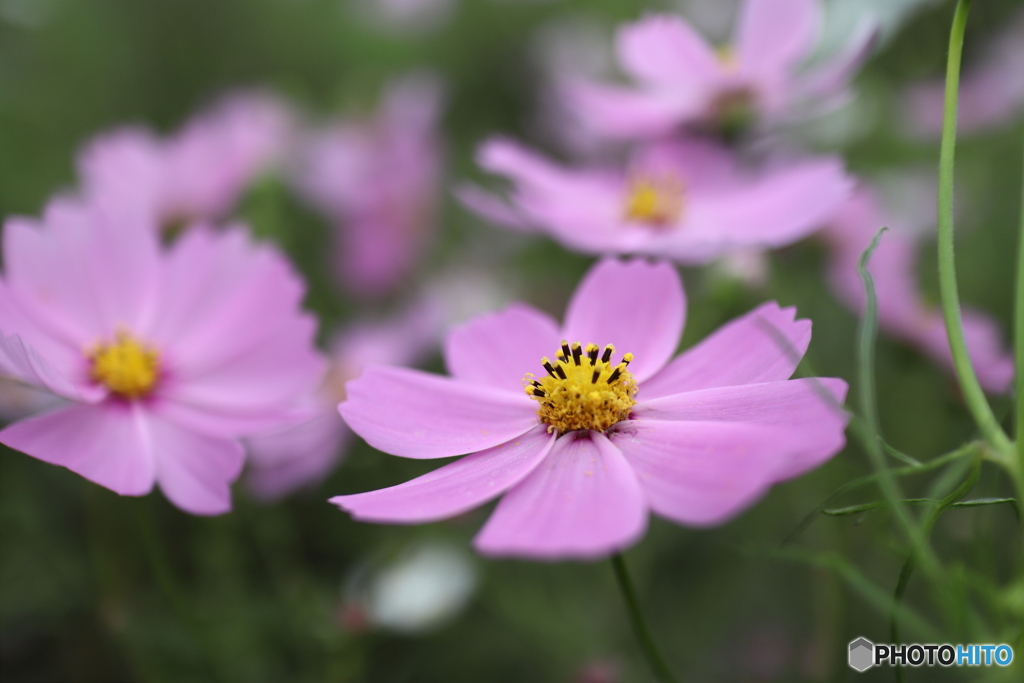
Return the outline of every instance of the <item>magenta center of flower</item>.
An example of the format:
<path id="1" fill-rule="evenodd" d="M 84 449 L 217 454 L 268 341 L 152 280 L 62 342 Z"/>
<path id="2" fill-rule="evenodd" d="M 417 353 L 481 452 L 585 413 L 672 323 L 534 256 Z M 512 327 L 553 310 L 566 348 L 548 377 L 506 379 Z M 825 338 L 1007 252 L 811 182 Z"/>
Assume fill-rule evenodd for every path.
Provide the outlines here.
<path id="1" fill-rule="evenodd" d="M 159 354 L 155 349 L 141 342 L 128 332 L 123 330 L 117 333 L 113 342 L 97 344 L 94 348 L 86 353 L 91 363 L 90 376 L 94 381 L 107 387 L 112 393 L 129 400 L 141 398 L 151 393 L 157 383 L 159 376 Z"/>
<path id="2" fill-rule="evenodd" d="M 683 182 L 670 172 L 659 175 L 636 175 L 629 180 L 624 210 L 624 217 L 626 221 L 642 223 L 654 227 L 668 227 L 676 224 L 682 215 L 685 205 L 685 187 Z"/>
<path id="3" fill-rule="evenodd" d="M 618 422 L 627 418 L 636 402 L 637 385 L 633 376 L 626 368 L 634 357 L 628 352 L 617 365 L 612 365 L 613 345 L 606 345 L 602 351 L 595 343 L 587 344 L 585 348 L 578 341 L 571 344 L 564 340 L 553 364 L 546 356 L 540 360 L 547 375 L 538 378 L 529 372 L 522 381 L 527 394 L 539 403 L 538 416 L 541 422 L 549 425 L 549 431 L 556 431 L 560 434 L 581 430 L 605 431 Z"/>

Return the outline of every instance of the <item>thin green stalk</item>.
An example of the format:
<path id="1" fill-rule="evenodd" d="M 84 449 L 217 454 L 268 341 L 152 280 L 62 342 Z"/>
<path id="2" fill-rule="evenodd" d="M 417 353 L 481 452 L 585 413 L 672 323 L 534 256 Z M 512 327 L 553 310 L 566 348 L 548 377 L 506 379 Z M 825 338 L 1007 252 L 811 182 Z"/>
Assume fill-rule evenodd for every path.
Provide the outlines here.
<path id="1" fill-rule="evenodd" d="M 926 537 L 930 534 L 939 516 L 948 509 L 952 507 L 974 487 L 980 475 L 981 457 L 976 457 L 969 473 L 961 485 L 940 501 L 938 505 L 925 520 L 923 530 Z M 899 612 L 908 583 L 915 567 L 917 554 L 911 553 L 902 568 L 894 594 L 892 610 L 890 618 L 890 642 L 894 644 L 901 644 L 901 639 L 899 624 Z M 902 666 L 897 666 L 895 671 L 897 680 L 901 683 L 905 680 L 905 673 Z"/>
<path id="2" fill-rule="evenodd" d="M 934 581 L 938 581 L 940 566 L 923 533 L 902 502 L 904 496 L 886 464 L 875 398 L 874 367 L 874 352 L 877 333 L 877 299 L 872 276 L 867 266 L 872 255 L 887 228 L 882 228 L 874 237 L 870 245 L 861 255 L 858 262 L 858 270 L 864 284 L 866 300 L 865 310 L 858 331 L 859 398 L 862 420 L 851 423 L 852 431 L 861 438 L 878 478 L 878 486 L 896 518 L 904 529 L 925 573 Z"/>
<path id="3" fill-rule="evenodd" d="M 633 630 L 648 662 L 656 677 L 663 683 L 675 683 L 675 679 L 664 658 L 654 641 L 641 609 L 637 595 L 623 558 L 621 554 L 617 553 L 610 558 L 618 584 L 628 609 Z"/>
<path id="4" fill-rule="evenodd" d="M 947 65 L 942 135 L 940 151 L 938 201 L 938 258 L 941 304 L 957 377 L 966 403 L 982 434 L 1004 458 L 1003 464 L 1007 464 L 1012 445 L 992 411 L 987 401 L 969 357 L 964 336 L 956 275 L 953 236 L 953 200 L 954 166 L 959 78 L 963 40 L 970 0 L 958 0 L 951 30 Z"/>

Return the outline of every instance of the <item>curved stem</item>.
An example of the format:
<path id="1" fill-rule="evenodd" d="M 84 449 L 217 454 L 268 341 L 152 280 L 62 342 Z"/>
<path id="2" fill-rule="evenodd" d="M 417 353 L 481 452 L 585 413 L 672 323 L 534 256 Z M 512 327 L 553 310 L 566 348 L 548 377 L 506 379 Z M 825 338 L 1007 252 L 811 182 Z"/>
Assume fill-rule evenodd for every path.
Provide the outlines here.
<path id="1" fill-rule="evenodd" d="M 656 677 L 663 683 L 675 683 L 675 679 L 660 651 L 654 641 L 639 604 L 637 595 L 623 558 L 621 554 L 617 553 L 611 556 L 611 561 L 619 587 L 627 606 L 634 632 L 648 662 Z"/>
<path id="2" fill-rule="evenodd" d="M 957 377 L 966 403 L 984 437 L 1002 454 L 1008 457 L 1013 446 L 989 406 L 969 357 L 964 336 L 955 267 L 952 212 L 958 87 L 964 33 L 970 0 L 958 0 L 951 30 L 947 66 L 943 122 L 940 153 L 938 199 L 938 258 L 941 304 Z"/>

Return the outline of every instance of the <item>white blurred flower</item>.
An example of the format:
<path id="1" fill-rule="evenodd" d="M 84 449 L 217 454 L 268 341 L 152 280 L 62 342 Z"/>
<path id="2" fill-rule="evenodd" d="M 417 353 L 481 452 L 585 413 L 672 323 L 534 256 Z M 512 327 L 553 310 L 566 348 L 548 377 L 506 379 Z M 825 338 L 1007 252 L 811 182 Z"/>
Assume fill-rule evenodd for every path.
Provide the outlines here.
<path id="1" fill-rule="evenodd" d="M 437 542 L 423 542 L 408 548 L 395 560 L 375 571 L 361 582 L 361 589 L 356 589 L 353 602 L 361 605 L 366 620 L 371 626 L 407 634 L 422 632 L 440 625 L 463 609 L 475 591 L 478 581 L 478 573 L 472 556 L 464 549 Z"/>

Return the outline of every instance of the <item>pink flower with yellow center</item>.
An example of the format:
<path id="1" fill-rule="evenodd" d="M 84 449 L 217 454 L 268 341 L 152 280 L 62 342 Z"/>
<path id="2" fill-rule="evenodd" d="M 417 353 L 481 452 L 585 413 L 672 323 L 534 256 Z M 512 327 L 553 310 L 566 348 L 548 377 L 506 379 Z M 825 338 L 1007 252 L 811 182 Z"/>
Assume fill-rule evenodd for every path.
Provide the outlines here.
<path id="1" fill-rule="evenodd" d="M 639 148 L 625 168 L 565 168 L 510 140 L 498 138 L 483 143 L 477 157 L 483 169 L 510 178 L 513 186 L 506 201 L 475 186 L 462 186 L 458 196 L 466 206 L 498 224 L 519 229 L 541 229 L 571 249 L 597 254 L 640 254 L 672 259 L 684 264 L 701 264 L 730 253 L 751 248 L 778 248 L 808 236 L 836 211 L 852 190 L 853 182 L 845 173 L 840 159 L 832 157 L 764 164 L 748 169 L 729 150 L 710 142 L 692 139 L 660 142 Z"/>
<path id="2" fill-rule="evenodd" d="M 810 68 L 801 68 L 813 49 L 818 30 L 819 9 L 817 0 L 745 0 L 740 6 L 736 28 L 730 44 L 715 48 L 680 16 L 651 14 L 618 29 L 615 46 L 619 64 L 635 85 L 626 86 L 596 83 L 582 79 L 568 79 L 561 91 L 566 105 L 592 133 L 617 138 L 647 138 L 665 135 L 686 124 L 710 125 L 728 131 L 757 119 L 792 120 L 804 113 L 833 107 L 849 97 L 848 83 L 874 44 L 875 31 L 859 30 L 845 47 L 825 61 Z"/>
<path id="3" fill-rule="evenodd" d="M 4 273 L 0 281 L 0 373 L 55 394 L 71 402 L 12 424 L 0 431 L 0 442 L 46 462 L 61 465 L 122 495 L 145 495 L 156 483 L 175 505 L 194 514 L 217 514 L 230 510 L 230 483 L 238 476 L 244 457 L 239 437 L 266 430 L 288 417 L 296 400 L 314 389 L 324 366 L 312 344 L 316 321 L 298 309 L 305 288 L 284 257 L 270 247 L 253 245 L 244 230 L 236 227 L 217 232 L 194 226 L 168 249 L 162 249 L 149 210 L 114 212 L 107 206 L 56 201 L 48 207 L 42 220 L 8 219 L 3 232 Z"/>
<path id="4" fill-rule="evenodd" d="M 843 447 L 845 381 L 830 378 L 788 380 L 810 340 L 810 321 L 795 319 L 794 311 L 769 302 L 725 326 L 673 360 L 685 318 L 685 298 L 678 275 L 669 264 L 603 260 L 588 273 L 570 301 L 564 326 L 528 305 L 513 305 L 498 313 L 476 318 L 449 334 L 444 350 L 451 378 L 401 368 L 370 366 L 348 386 L 348 397 L 339 410 L 353 430 L 381 451 L 411 458 L 466 457 L 404 484 L 376 491 L 335 497 L 330 500 L 364 522 L 423 523 L 455 516 L 505 494 L 473 543 L 482 554 L 543 559 L 596 558 L 625 548 L 643 536 L 649 511 L 683 524 L 701 526 L 722 523 L 759 499 L 776 482 L 792 478 L 822 463 Z"/>

